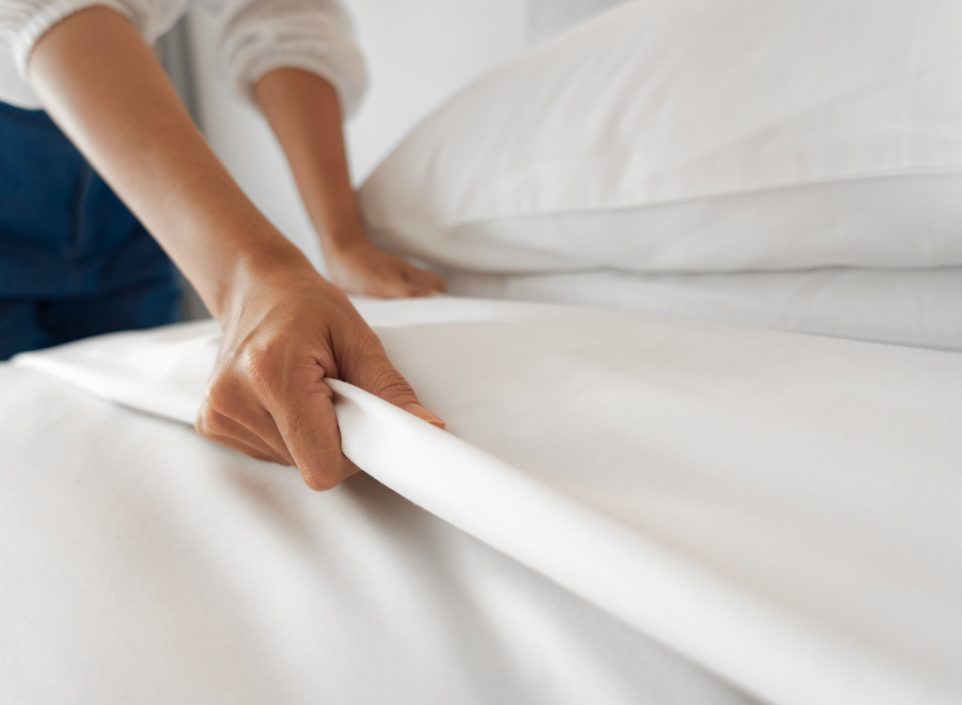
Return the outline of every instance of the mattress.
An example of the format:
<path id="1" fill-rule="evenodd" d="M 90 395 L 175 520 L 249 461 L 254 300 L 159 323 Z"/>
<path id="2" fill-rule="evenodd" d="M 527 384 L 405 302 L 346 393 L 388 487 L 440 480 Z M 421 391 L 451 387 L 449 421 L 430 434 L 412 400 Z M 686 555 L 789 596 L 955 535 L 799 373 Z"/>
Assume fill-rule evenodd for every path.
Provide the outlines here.
<path id="1" fill-rule="evenodd" d="M 5 566 L 0 619 L 7 627 L 0 656 L 0 697 L 17 702 L 552 702 L 949 704 L 962 697 L 956 654 L 962 652 L 961 417 L 962 357 L 952 353 L 564 307 L 441 298 L 427 301 L 357 302 L 423 400 L 449 422 L 444 433 L 355 388 L 333 380 L 344 451 L 367 473 L 322 496 L 304 490 L 296 472 L 241 457 L 197 438 L 187 425 L 200 405 L 219 335 L 209 322 L 114 335 L 23 357 L 1 368 L 4 457 L 1 556 Z"/>

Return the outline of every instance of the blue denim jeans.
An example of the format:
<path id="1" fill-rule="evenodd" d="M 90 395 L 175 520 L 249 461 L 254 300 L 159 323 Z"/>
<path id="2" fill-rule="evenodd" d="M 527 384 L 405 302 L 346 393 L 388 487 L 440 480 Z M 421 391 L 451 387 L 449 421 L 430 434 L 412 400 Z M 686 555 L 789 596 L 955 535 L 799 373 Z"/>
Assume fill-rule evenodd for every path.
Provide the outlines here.
<path id="1" fill-rule="evenodd" d="M 44 112 L 20 109 L 0 103 L 0 360 L 18 352 L 53 345 L 91 335 L 132 328 L 142 328 L 174 322 L 180 318 L 180 279 L 174 266 L 155 241 Z"/>

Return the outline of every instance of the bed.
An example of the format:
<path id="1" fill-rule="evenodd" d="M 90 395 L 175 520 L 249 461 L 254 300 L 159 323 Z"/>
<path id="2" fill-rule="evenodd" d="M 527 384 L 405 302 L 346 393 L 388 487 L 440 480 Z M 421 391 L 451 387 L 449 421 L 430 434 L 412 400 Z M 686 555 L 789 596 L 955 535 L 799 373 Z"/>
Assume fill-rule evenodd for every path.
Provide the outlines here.
<path id="1" fill-rule="evenodd" d="M 560 35 L 465 87 L 422 121 L 375 169 L 360 190 L 366 224 L 381 244 L 445 272 L 454 292 L 473 296 L 542 299 L 542 304 L 447 296 L 417 301 L 355 301 L 426 405 L 448 421 L 443 432 L 349 385 L 332 380 L 344 451 L 364 472 L 323 495 L 307 491 L 295 471 L 252 460 L 203 440 L 192 429 L 220 337 L 212 321 L 106 336 L 20 357 L 0 367 L 0 566 L 0 703 L 582 703 L 676 705 L 951 705 L 962 702 L 962 327 L 962 128 L 960 12 L 957 2 L 889 0 L 635 0 Z"/>
<path id="2" fill-rule="evenodd" d="M 367 702 L 953 703 L 962 695 L 956 657 L 962 648 L 962 550 L 960 546 L 962 358 L 952 353 L 555 306 L 441 298 L 418 302 L 357 302 L 404 373 L 450 425 L 442 432 L 348 385 L 336 384 L 344 450 L 367 473 L 324 495 L 305 491 L 295 471 L 254 461 L 199 439 L 187 425 L 200 404 L 219 335 L 211 322 L 108 336 L 21 357 L 1 368 L 4 437 L 2 647 L 0 693 L 4 702 Z"/>

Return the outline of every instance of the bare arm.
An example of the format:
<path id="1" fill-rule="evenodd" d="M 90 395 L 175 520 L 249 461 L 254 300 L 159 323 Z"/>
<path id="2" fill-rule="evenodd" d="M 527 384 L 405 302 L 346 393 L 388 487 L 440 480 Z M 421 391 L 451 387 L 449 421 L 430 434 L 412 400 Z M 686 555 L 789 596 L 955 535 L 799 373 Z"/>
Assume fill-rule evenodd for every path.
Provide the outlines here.
<path id="1" fill-rule="evenodd" d="M 342 456 L 330 390 L 323 377 L 341 377 L 433 422 L 441 422 L 419 404 L 412 390 L 389 363 L 379 341 L 340 292 L 317 274 L 306 260 L 246 198 L 204 142 L 149 48 L 125 18 L 108 8 L 96 7 L 74 14 L 51 29 L 34 47 L 29 66 L 30 78 L 46 109 L 179 265 L 226 331 L 198 429 L 206 436 L 260 458 L 297 465 L 311 488 L 329 488 L 357 470 Z"/>
<path id="2" fill-rule="evenodd" d="M 227 308 L 234 277 L 249 266 L 265 259 L 287 267 L 301 266 L 297 251 L 283 241 L 234 183 L 197 130 L 151 51 L 125 19 L 109 9 L 96 7 L 76 14 L 52 29 L 37 43 L 29 65 L 30 78 L 48 111 L 193 282 L 210 310 L 219 318 Z"/>
<path id="3" fill-rule="evenodd" d="M 268 72 L 254 86 L 254 96 L 270 123 L 286 154 L 305 206 L 318 234 L 332 279 L 348 292 L 386 297 L 426 295 L 444 290 L 443 280 L 435 274 L 419 269 L 394 256 L 376 249 L 367 239 L 350 179 L 342 128 L 342 116 L 337 94 L 332 85 L 317 75 L 299 69 L 285 68 Z"/>

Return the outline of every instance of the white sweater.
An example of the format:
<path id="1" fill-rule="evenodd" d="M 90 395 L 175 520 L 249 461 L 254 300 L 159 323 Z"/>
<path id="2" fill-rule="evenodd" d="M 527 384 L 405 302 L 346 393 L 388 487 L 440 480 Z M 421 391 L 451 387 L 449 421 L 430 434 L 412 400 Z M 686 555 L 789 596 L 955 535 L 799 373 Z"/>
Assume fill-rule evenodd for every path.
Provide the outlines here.
<path id="1" fill-rule="evenodd" d="M 349 115 L 358 104 L 366 87 L 365 63 L 355 42 L 352 21 L 338 0 L 190 0 L 216 14 L 219 30 L 219 55 L 224 73 L 243 95 L 248 95 L 251 84 L 267 71 L 281 67 L 294 67 L 311 71 L 329 80 L 338 90 L 344 111 Z M 0 101 L 26 108 L 41 107 L 25 71 L 30 52 L 40 37 L 59 21 L 82 9 L 97 5 L 115 9 L 131 21 L 148 43 L 154 43 L 187 10 L 188 0 L 0 0 Z"/>

